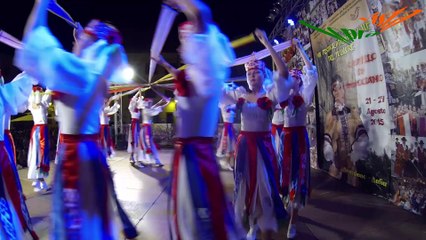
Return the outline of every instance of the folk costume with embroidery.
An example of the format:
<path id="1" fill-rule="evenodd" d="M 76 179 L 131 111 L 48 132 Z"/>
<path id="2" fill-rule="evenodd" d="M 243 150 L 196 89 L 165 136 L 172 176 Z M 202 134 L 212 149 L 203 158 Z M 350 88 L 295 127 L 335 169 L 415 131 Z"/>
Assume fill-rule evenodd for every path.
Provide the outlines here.
<path id="1" fill-rule="evenodd" d="M 28 109 L 29 109 L 33 117 L 34 125 L 31 132 L 31 136 L 28 151 L 28 179 L 32 180 L 36 192 L 47 188 L 47 185 L 43 179 L 48 177 L 50 168 L 50 161 L 49 152 L 50 150 L 49 141 L 48 120 L 47 122 L 49 104 L 51 99 L 49 94 L 45 94 L 42 88 L 34 85 L 32 93 L 29 99 Z"/>
<path id="2" fill-rule="evenodd" d="M 126 237 L 133 238 L 137 235 L 136 230 L 122 209 L 115 193 L 111 173 L 99 143 L 99 133 L 100 125 L 99 116 L 109 85 L 108 79 L 119 69 L 120 64 L 126 63 L 127 59 L 120 44 L 121 40 L 117 29 L 112 26 L 96 20 L 92 20 L 85 29 L 77 32 L 77 43 L 89 39 L 94 39 L 94 42 L 74 54 L 65 51 L 46 26 L 40 25 L 28 32 L 24 41 L 24 47 L 17 52 L 16 59 L 17 65 L 39 80 L 41 85 L 59 93 L 55 104 L 58 111 L 61 133 L 60 144 L 58 152 L 59 159 L 54 180 L 53 211 L 51 235 L 51 239 L 118 239 L 118 225 L 114 216 L 119 216 L 122 224 L 122 228 Z M 37 5 L 40 11 L 47 11 L 45 1 Z M 110 56 L 114 56 L 114 62 L 110 61 Z"/>
<path id="3" fill-rule="evenodd" d="M 271 120 L 274 107 L 284 96 L 280 96 L 286 84 L 284 79 L 274 74 L 272 86 L 267 89 L 262 96 L 259 96 L 255 102 L 250 101 L 246 99 L 247 93 L 245 89 L 241 87 L 235 90 L 229 91 L 225 90 L 222 101 L 226 103 L 232 103 L 236 104 L 238 113 L 241 114 L 241 131 L 237 139 L 236 154 L 236 163 L 234 172 L 235 186 L 235 194 L 234 205 L 236 217 L 241 221 L 247 220 L 251 228 L 258 226 L 261 231 L 277 231 L 278 227 L 278 222 L 287 216 L 279 195 L 279 168 L 271 138 Z M 245 64 L 246 71 L 255 70 L 266 72 L 264 62 L 253 59 Z"/>
<path id="4" fill-rule="evenodd" d="M 0 133 L 0 206 L 1 210 L 0 227 L 0 239 L 28 239 L 26 234 L 31 235 L 32 239 L 39 239 L 33 230 L 30 217 L 25 200 L 17 169 L 13 157 L 6 148 L 4 135 Z M 32 80 L 26 74 L 20 74 L 11 82 L 0 86 L 0 113 L 8 116 L 17 114 L 27 102 L 31 92 Z M 4 120 L 0 125 L 0 132 L 4 132 Z"/>

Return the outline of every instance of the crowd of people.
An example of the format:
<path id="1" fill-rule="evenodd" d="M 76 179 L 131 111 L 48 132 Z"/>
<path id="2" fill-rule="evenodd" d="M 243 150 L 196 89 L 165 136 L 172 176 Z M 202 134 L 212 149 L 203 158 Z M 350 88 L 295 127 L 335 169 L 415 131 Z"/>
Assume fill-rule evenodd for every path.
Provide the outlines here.
<path id="1" fill-rule="evenodd" d="M 305 8 L 300 11 L 298 18 L 303 19 L 308 22 L 312 23 L 316 26 L 321 26 L 324 21 L 328 18 L 341 6 L 338 0 L 325 1 L 321 0 L 314 0 L 309 2 L 309 3 Z"/>
<path id="2" fill-rule="evenodd" d="M 396 87 L 399 88 L 399 93 L 397 89 L 393 94 L 393 98 L 402 98 L 395 102 L 397 103 L 401 102 L 406 103 L 410 103 L 419 107 L 424 104 L 420 94 L 421 93 L 426 91 L 426 62 L 421 62 L 418 64 L 408 69 L 398 69 L 397 65 L 395 70 L 394 68 L 391 78 L 390 76 L 388 81 L 392 84 L 397 85 Z M 406 96 L 402 96 L 402 94 L 407 92 L 411 92 L 413 94 Z"/>
<path id="3" fill-rule="evenodd" d="M 426 151 L 423 139 L 419 141 L 414 141 L 414 143 L 409 144 L 406 137 L 402 137 L 400 141 L 399 138 L 395 138 L 395 146 L 394 159 L 395 159 L 393 172 L 395 176 L 401 177 L 416 178 L 425 178 L 426 174 Z"/>
<path id="4" fill-rule="evenodd" d="M 414 17 L 407 20 L 386 32 L 386 39 L 392 39 L 392 41 L 389 41 L 385 44 L 386 48 L 396 57 L 401 57 L 412 53 L 417 52 L 426 48 L 426 31 L 425 16 L 424 11 Z M 413 1 L 413 4 L 409 4 L 408 1 L 384 1 L 380 0 L 375 4 L 377 11 L 384 13 L 384 12 L 388 12 L 395 11 L 399 9 L 406 8 L 406 13 L 411 12 L 416 9 L 424 9 L 425 7 L 423 1 Z M 393 41 L 395 39 L 398 41 Z"/>
<path id="5" fill-rule="evenodd" d="M 426 137 L 426 93 L 425 89 L 426 69 L 426 63 L 421 62 L 414 67 L 404 70 L 394 70 L 392 74 L 386 73 L 386 79 L 387 79 L 389 103 L 391 110 L 393 122 L 393 127 L 390 132 L 393 134 L 403 136 Z"/>
<path id="6" fill-rule="evenodd" d="M 426 137 L 426 133 L 425 129 L 426 123 L 426 109 L 423 107 L 418 109 L 416 106 L 403 104 L 393 108 L 394 127 L 392 130 L 393 133 L 397 135 L 405 136 L 422 137 Z"/>
<path id="7" fill-rule="evenodd" d="M 395 185 L 396 185 L 395 189 L 397 189 L 393 197 L 392 202 L 396 205 L 402 207 L 406 210 L 411 211 L 416 214 L 424 215 L 426 211 L 426 191 L 424 187 L 425 182 L 420 179 L 400 179 L 395 181 Z"/>

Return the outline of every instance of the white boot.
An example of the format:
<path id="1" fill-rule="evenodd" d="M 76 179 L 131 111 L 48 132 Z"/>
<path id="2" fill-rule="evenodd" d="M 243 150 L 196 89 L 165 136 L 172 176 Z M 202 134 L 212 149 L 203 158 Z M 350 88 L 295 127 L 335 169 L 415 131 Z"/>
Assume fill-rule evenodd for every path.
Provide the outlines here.
<path id="1" fill-rule="evenodd" d="M 246 239 L 249 240 L 255 240 L 257 235 L 258 227 L 257 225 L 252 225 L 254 226 L 250 226 L 250 229 L 247 234 Z"/>
<path id="2" fill-rule="evenodd" d="M 39 192 L 45 190 L 47 190 L 48 187 L 46 182 L 44 181 L 37 180 L 37 181 L 34 187 L 34 192 Z"/>
<path id="3" fill-rule="evenodd" d="M 130 155 L 130 159 L 129 160 L 132 165 L 135 164 L 135 161 L 133 153 Z"/>
<path id="4" fill-rule="evenodd" d="M 222 170 L 229 171 L 233 171 L 232 167 L 230 165 L 225 159 L 221 159 L 220 161 L 219 159 L 219 164 Z"/>
<path id="5" fill-rule="evenodd" d="M 154 167 L 162 167 L 165 165 L 161 163 L 159 159 L 155 159 L 153 166 Z"/>

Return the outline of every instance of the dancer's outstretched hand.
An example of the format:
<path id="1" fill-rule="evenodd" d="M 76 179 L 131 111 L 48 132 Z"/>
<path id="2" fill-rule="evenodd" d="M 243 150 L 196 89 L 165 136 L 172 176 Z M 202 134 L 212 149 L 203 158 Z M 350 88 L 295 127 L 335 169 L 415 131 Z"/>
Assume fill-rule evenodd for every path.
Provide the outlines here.
<path id="1" fill-rule="evenodd" d="M 160 55 L 158 56 L 151 56 L 151 59 L 158 63 L 158 64 L 163 65 L 165 61 L 165 59 Z"/>
<path id="2" fill-rule="evenodd" d="M 292 41 L 292 45 L 297 47 L 301 46 L 300 40 L 296 38 L 293 38 Z"/>
<path id="3" fill-rule="evenodd" d="M 177 11 L 181 11 L 181 7 L 179 3 L 179 0 L 163 0 L 163 3 L 177 10 Z"/>
<path id="4" fill-rule="evenodd" d="M 81 32 L 82 34 L 84 30 L 83 28 L 79 22 L 75 22 L 76 27 L 73 31 L 73 35 L 75 40 L 77 41 L 79 36 L 81 35 Z"/>
<path id="5" fill-rule="evenodd" d="M 35 3 L 46 3 L 47 4 L 51 2 L 51 1 L 55 1 L 53 0 L 35 0 Z"/>
<path id="6" fill-rule="evenodd" d="M 110 100 L 113 101 L 120 100 L 118 99 L 122 96 L 119 94 L 115 95 L 114 94 L 111 98 L 110 96 Z"/>
<path id="7" fill-rule="evenodd" d="M 265 32 L 265 31 L 258 29 L 256 29 L 254 33 L 255 33 L 256 36 L 262 44 L 266 44 L 269 41 L 267 36 Z"/>

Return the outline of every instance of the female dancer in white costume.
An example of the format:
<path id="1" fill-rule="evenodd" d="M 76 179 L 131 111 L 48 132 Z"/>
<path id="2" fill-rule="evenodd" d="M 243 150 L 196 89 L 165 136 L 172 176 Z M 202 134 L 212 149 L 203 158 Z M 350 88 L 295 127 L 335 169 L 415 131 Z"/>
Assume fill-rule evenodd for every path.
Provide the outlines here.
<path id="1" fill-rule="evenodd" d="M 28 151 L 28 179 L 33 180 L 32 186 L 34 187 L 34 191 L 37 192 L 49 189 L 44 179 L 48 177 L 50 168 L 50 158 L 49 154 L 50 150 L 48 124 L 48 110 L 51 99 L 51 94 L 46 94 L 40 86 L 34 86 L 29 101 L 28 109 L 30 110 L 33 117 L 34 125 L 31 132 L 31 136 Z"/>
<path id="2" fill-rule="evenodd" d="M 307 110 L 311 103 L 318 77 L 316 67 L 312 64 L 302 46 L 298 40 L 294 38 L 293 42 L 296 46 L 303 59 L 305 64 L 304 68 L 305 74 L 297 69 L 290 70 L 290 76 L 294 79 L 294 83 L 290 88 L 286 89 L 289 95 L 288 99 L 280 103 L 281 106 L 284 110 L 284 126 L 282 136 L 283 149 L 281 153 L 283 157 L 282 164 L 282 192 L 286 207 L 291 213 L 290 223 L 288 228 L 287 237 L 293 239 L 296 235 L 296 223 L 299 209 L 305 205 L 310 193 L 310 156 L 309 139 L 306 128 Z"/>
<path id="3" fill-rule="evenodd" d="M 284 124 L 284 118 L 283 111 L 279 105 L 277 105 L 274 110 L 273 116 L 272 118 L 271 133 L 272 141 L 277 158 L 279 163 L 281 162 L 281 157 L 282 157 L 280 153 L 282 147 L 281 138 L 282 129 Z"/>
<path id="4" fill-rule="evenodd" d="M 135 164 L 136 162 L 141 160 L 143 155 L 142 150 L 142 144 L 140 136 L 140 124 L 141 110 L 144 97 L 140 96 L 140 91 L 138 91 L 131 99 L 129 103 L 129 107 L 128 108 L 131 115 L 131 123 L 130 128 L 128 132 L 128 145 L 127 152 L 131 154 L 129 159 L 131 164 Z"/>
<path id="5" fill-rule="evenodd" d="M 143 148 L 143 155 L 144 163 L 157 167 L 163 166 L 159 158 L 158 151 L 155 143 L 153 137 L 152 129 L 152 125 L 153 117 L 157 115 L 162 112 L 164 108 L 169 102 L 169 100 L 165 100 L 163 99 L 153 105 L 153 100 L 149 98 L 144 98 L 142 105 L 142 120 L 143 124 L 141 134 L 141 141 Z"/>
<path id="6" fill-rule="evenodd" d="M 267 82 L 269 78 L 264 62 L 254 59 L 245 64 L 250 92 L 241 87 L 235 90 L 225 92 L 222 102 L 227 103 L 236 103 L 238 111 L 241 115 L 241 131 L 237 141 L 235 175 L 235 214 L 239 220 L 248 219 L 250 229 L 247 235 L 247 239 L 255 239 L 258 227 L 264 235 L 264 239 L 272 239 L 273 235 L 278 229 L 278 222 L 286 217 L 284 207 L 279 195 L 279 169 L 271 138 L 271 117 L 276 105 L 288 96 L 284 94 L 286 89 L 292 84 L 288 75 L 288 70 L 286 65 L 270 44 L 265 32 L 257 29 L 255 33 L 263 45 L 268 49 L 277 68 L 273 78 L 274 83 Z"/>
<path id="7" fill-rule="evenodd" d="M 0 239 L 16 239 L 20 240 L 27 239 L 25 233 L 29 233 L 33 239 L 39 239 L 33 230 L 31 221 L 24 197 L 22 188 L 16 166 L 5 145 L 5 140 L 3 134 L 0 134 L 0 207 L 1 211 L 0 224 Z M 4 114 L 9 116 L 17 114 L 22 107 L 27 104 L 29 96 L 31 92 L 32 81 L 26 74 L 20 74 L 11 82 L 0 86 L 0 114 Z M 4 126 L 3 121 L 0 124 L 0 132 L 3 132 Z"/>
<path id="8" fill-rule="evenodd" d="M 109 88 L 109 79 L 127 63 L 127 58 L 121 45 L 121 38 L 117 29 L 113 26 L 94 19 L 84 29 L 78 28 L 76 34 L 76 40 L 72 53 L 63 50 L 58 41 L 52 34 L 47 26 L 47 11 L 51 0 L 37 0 L 26 25 L 23 48 L 18 50 L 15 57 L 16 65 L 23 69 L 29 74 L 36 77 L 42 85 L 58 93 L 58 98 L 55 103 L 60 120 L 61 138 L 59 150 L 59 162 L 56 168 L 53 199 L 53 212 L 51 234 L 51 239 L 118 239 L 118 230 L 115 216 L 119 215 L 123 226 L 124 233 L 127 238 L 134 238 L 137 234 L 136 230 L 129 220 L 117 200 L 110 171 L 99 143 L 99 132 L 100 126 L 99 115 Z"/>
<path id="9" fill-rule="evenodd" d="M 187 69 L 178 72 L 160 60 L 159 64 L 164 66 L 176 76 L 175 82 L 176 86 L 175 97 L 178 101 L 176 122 L 177 128 L 177 139 L 175 143 L 175 153 L 173 161 L 172 192 L 171 191 L 172 202 L 171 206 L 173 211 L 172 238 L 189 240 L 208 239 L 242 239 L 240 229 L 236 223 L 224 191 L 221 181 L 213 143 L 213 137 L 215 133 L 219 111 L 218 106 L 224 80 L 228 79 L 230 71 L 229 67 L 235 57 L 227 37 L 222 34 L 217 26 L 213 24 L 210 10 L 204 3 L 198 0 L 173 0 L 168 2 L 184 12 L 189 21 L 179 26 L 179 36 L 181 44 L 180 51 L 183 62 L 187 64 Z"/>
<path id="10" fill-rule="evenodd" d="M 116 96 L 114 96 L 109 99 L 105 99 L 103 108 L 101 111 L 99 116 L 101 125 L 100 132 L 99 140 L 104 153 L 107 157 L 108 158 L 112 157 L 114 154 L 114 146 L 111 134 L 110 125 L 109 127 L 110 116 L 111 116 L 117 113 L 120 107 L 120 104 L 119 104 Z M 113 100 L 115 102 L 114 103 L 111 107 L 110 104 Z"/>
<path id="11" fill-rule="evenodd" d="M 220 104 L 220 108 L 223 121 L 223 128 L 218 140 L 219 144 L 216 153 L 217 158 L 219 159 L 219 163 L 222 169 L 232 171 L 234 164 L 234 159 L 236 144 L 236 140 L 235 131 L 233 125 L 235 117 L 236 112 L 236 108 L 235 104 L 228 105 Z"/>

